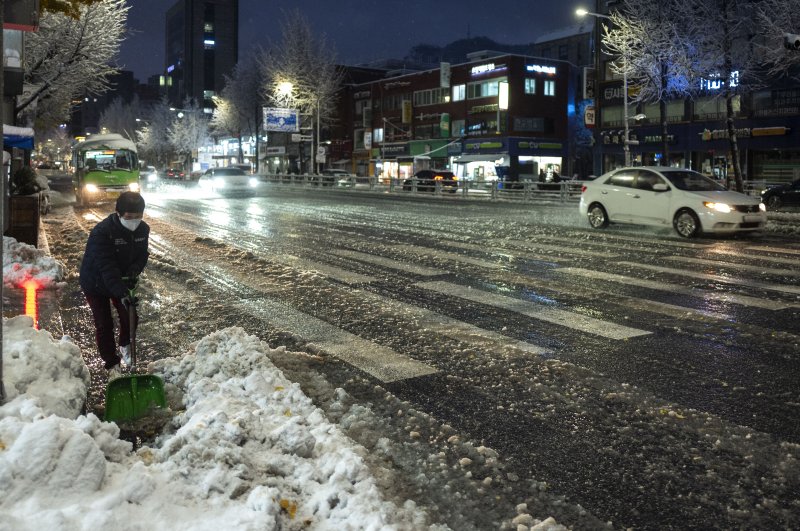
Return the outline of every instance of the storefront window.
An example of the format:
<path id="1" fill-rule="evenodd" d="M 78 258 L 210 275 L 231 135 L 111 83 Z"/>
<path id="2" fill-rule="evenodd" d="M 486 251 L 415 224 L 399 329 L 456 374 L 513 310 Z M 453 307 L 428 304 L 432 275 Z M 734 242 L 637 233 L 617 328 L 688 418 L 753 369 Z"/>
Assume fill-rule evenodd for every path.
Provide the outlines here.
<path id="1" fill-rule="evenodd" d="M 536 79 L 532 78 L 526 78 L 525 81 L 525 94 L 536 94 Z"/>

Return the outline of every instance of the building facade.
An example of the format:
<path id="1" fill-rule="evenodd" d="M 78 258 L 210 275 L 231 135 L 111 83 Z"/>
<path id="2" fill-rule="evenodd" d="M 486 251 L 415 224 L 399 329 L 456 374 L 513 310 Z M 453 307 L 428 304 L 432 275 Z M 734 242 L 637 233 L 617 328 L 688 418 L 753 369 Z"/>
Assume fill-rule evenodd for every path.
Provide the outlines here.
<path id="1" fill-rule="evenodd" d="M 535 180 L 541 172 L 565 174 L 572 131 L 569 115 L 574 109 L 573 67 L 562 61 L 483 51 L 471 55 L 467 63 L 401 75 L 353 86 L 350 98 L 352 113 L 352 170 L 359 175 L 373 175 L 383 179 L 411 177 L 416 170 L 428 168 L 451 168 L 460 179 L 477 182 Z"/>
<path id="2" fill-rule="evenodd" d="M 224 87 L 226 75 L 230 75 L 238 60 L 238 0 L 179 0 L 168 10 L 166 18 L 165 53 L 165 85 L 170 102 L 177 107 L 181 107 L 187 98 L 194 101 L 198 106 L 209 110 L 213 108 L 212 97 L 221 93 Z"/>

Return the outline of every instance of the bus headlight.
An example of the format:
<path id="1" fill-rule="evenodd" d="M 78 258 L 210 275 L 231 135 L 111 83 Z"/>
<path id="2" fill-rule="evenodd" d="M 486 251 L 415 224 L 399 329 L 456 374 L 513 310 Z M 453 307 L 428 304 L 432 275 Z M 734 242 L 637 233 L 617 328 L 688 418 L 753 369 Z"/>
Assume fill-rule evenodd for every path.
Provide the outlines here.
<path id="1" fill-rule="evenodd" d="M 98 187 L 94 184 L 86 184 L 84 188 L 86 192 L 91 193 L 96 193 L 99 191 Z"/>
<path id="2" fill-rule="evenodd" d="M 128 186 L 129 190 L 133 192 L 139 192 L 140 188 L 140 187 L 139 183 L 130 183 Z"/>
<path id="3" fill-rule="evenodd" d="M 258 186 L 258 180 L 255 178 L 250 178 L 248 182 L 249 186 L 252 188 L 254 188 Z"/>

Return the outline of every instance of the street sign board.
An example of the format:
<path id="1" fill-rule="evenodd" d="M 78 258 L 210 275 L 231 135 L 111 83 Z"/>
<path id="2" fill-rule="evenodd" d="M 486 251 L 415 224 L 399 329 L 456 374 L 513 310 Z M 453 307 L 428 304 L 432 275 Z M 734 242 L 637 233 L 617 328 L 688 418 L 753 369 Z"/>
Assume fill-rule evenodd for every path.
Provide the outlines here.
<path id="1" fill-rule="evenodd" d="M 297 109 L 278 108 L 273 108 L 263 107 L 263 116 L 264 130 L 268 131 L 289 132 L 295 132 L 299 131 L 299 114 Z"/>
<path id="2" fill-rule="evenodd" d="M 295 134 L 291 134 L 291 141 L 294 142 L 309 142 L 313 140 L 313 139 L 312 135 Z"/>

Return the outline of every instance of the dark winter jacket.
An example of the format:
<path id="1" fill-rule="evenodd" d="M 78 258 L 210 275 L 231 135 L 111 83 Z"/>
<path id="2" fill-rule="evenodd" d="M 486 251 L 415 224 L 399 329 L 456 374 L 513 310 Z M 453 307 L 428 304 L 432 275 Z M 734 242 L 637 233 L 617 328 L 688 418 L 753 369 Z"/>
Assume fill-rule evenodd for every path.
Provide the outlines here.
<path id="1" fill-rule="evenodd" d="M 113 213 L 94 227 L 90 233 L 80 270 L 80 286 L 85 293 L 123 299 L 128 293 L 128 288 L 121 278 L 138 276 L 144 270 L 149 254 L 148 249 L 149 227 L 143 220 L 133 232 L 122 226 L 117 213 Z"/>

